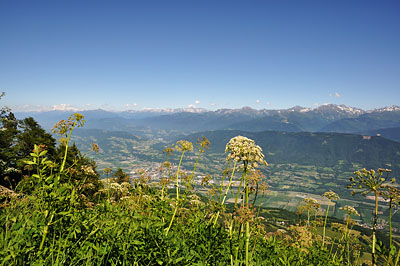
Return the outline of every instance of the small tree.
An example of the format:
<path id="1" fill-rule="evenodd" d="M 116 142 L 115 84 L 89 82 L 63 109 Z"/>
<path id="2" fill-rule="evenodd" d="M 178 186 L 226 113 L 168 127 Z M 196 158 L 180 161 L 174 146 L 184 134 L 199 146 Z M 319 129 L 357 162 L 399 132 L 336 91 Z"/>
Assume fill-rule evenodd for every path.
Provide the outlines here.
<path id="1" fill-rule="evenodd" d="M 113 175 L 112 174 L 113 178 L 115 178 L 117 183 L 122 184 L 124 182 L 129 182 L 130 177 L 129 176 L 129 175 L 124 172 L 121 168 L 118 168 L 116 172 Z"/>

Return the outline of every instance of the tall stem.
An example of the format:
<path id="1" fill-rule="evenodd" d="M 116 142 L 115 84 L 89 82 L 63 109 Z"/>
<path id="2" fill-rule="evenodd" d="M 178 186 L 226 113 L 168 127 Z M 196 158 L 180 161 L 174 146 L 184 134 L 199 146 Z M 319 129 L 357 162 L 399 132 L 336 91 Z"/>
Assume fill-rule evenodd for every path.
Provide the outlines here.
<path id="1" fill-rule="evenodd" d="M 376 255 L 375 251 L 376 239 L 377 219 L 378 219 L 378 191 L 376 190 L 374 191 L 375 197 L 375 208 L 374 215 L 373 232 L 372 255 L 372 262 L 374 266 L 376 266 Z"/>
<path id="2" fill-rule="evenodd" d="M 221 202 L 222 197 L 223 183 L 224 185 L 225 172 L 228 168 L 230 161 L 227 161 L 227 162 L 224 172 L 222 176 L 221 185 L 219 193 L 219 202 Z M 234 169 L 235 167 L 237 162 L 235 160 Z M 232 179 L 233 174 L 231 177 L 231 181 Z"/>
<path id="3" fill-rule="evenodd" d="M 189 186 L 190 185 L 192 180 L 194 176 L 194 173 L 196 169 L 201 153 L 203 152 L 204 146 L 201 146 L 201 150 L 200 148 L 199 153 L 195 164 L 193 170 L 189 181 L 184 193 L 186 194 L 187 190 L 188 190 Z"/>
<path id="4" fill-rule="evenodd" d="M 230 188 L 232 183 L 234 174 L 235 172 L 237 161 L 235 161 L 234 165 L 230 179 L 230 180 L 224 194 L 224 196 L 222 200 L 221 205 L 223 205 L 225 201 Z M 216 217 L 214 221 L 214 225 L 215 225 L 219 216 L 220 212 L 219 210 L 216 215 Z M 221 186 L 222 187 L 223 185 L 223 180 Z"/>
<path id="5" fill-rule="evenodd" d="M 250 236 L 249 223 L 247 220 L 246 225 L 246 245 L 245 249 L 246 257 L 246 266 L 250 265 L 249 264 L 249 244 Z"/>
<path id="6" fill-rule="evenodd" d="M 74 128 L 77 124 L 77 122 L 74 122 L 74 123 L 70 131 L 66 142 L 66 146 L 63 160 L 60 171 L 61 174 L 63 172 L 67 156 L 68 150 L 68 148 L 70 140 L 72 133 L 72 132 Z"/>
<path id="7" fill-rule="evenodd" d="M 179 172 L 181 164 L 185 151 L 184 149 L 182 152 L 182 153 L 178 167 L 177 171 L 176 182 L 176 195 L 178 201 L 179 198 Z"/>
<path id="8" fill-rule="evenodd" d="M 177 211 L 179 204 L 179 171 L 182 161 L 185 151 L 184 149 L 182 152 L 182 153 L 179 164 L 178 166 L 176 180 L 177 178 L 176 185 L 176 190 L 177 196 L 175 209 L 172 217 L 171 218 L 170 223 L 166 231 L 165 235 L 167 236 L 172 225 L 174 219 L 177 212 Z"/>
<path id="9" fill-rule="evenodd" d="M 324 247 L 324 243 L 326 232 L 326 227 L 328 214 L 331 201 L 330 198 L 329 200 L 326 213 L 324 224 L 323 231 L 323 236 L 322 247 Z"/>

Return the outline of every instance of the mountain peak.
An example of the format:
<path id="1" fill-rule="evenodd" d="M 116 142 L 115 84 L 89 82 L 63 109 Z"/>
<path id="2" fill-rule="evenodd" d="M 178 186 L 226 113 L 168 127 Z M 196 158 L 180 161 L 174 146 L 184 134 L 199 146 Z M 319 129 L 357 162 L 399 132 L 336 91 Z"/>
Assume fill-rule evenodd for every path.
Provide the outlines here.
<path id="1" fill-rule="evenodd" d="M 372 112 L 387 112 L 396 111 L 400 111 L 400 106 L 396 105 L 392 105 L 392 106 L 385 107 L 377 109 L 372 110 Z"/>
<path id="2" fill-rule="evenodd" d="M 343 104 L 339 105 L 333 104 L 324 104 L 315 109 L 316 110 L 322 112 L 336 112 L 344 114 L 353 115 L 359 115 L 365 113 L 365 111 L 361 109 L 353 107 L 349 107 Z"/>

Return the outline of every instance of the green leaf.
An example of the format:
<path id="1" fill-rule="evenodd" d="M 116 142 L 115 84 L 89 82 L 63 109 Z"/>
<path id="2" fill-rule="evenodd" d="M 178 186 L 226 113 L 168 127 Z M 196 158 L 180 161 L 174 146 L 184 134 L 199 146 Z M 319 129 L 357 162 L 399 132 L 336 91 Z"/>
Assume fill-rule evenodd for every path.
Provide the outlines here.
<path id="1" fill-rule="evenodd" d="M 47 154 L 47 150 L 42 150 L 44 151 L 40 152 L 39 157 L 41 157 Z"/>

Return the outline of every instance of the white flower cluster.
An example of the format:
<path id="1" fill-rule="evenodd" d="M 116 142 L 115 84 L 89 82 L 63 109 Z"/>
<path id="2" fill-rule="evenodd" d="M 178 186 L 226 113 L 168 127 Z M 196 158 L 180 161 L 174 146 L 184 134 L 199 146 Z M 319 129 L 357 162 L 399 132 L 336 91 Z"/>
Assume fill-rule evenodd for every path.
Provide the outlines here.
<path id="1" fill-rule="evenodd" d="M 227 161 L 232 160 L 237 162 L 241 161 L 247 164 L 247 168 L 249 169 L 258 167 L 258 164 L 262 164 L 267 165 L 266 161 L 264 159 L 264 155 L 262 154 L 262 150 L 259 146 L 255 144 L 254 140 L 241 136 L 234 137 L 227 143 L 225 151 L 229 153 L 226 159 Z"/>
<path id="2" fill-rule="evenodd" d="M 112 191 L 112 193 L 116 193 L 118 195 L 126 196 L 130 194 L 129 192 L 130 184 L 126 182 L 121 183 L 123 184 L 114 183 L 114 182 L 110 184 L 110 191 Z"/>
<path id="3" fill-rule="evenodd" d="M 95 171 L 94 171 L 92 166 L 88 165 L 82 165 L 81 168 L 87 176 L 88 175 L 94 175 L 96 174 Z"/>

